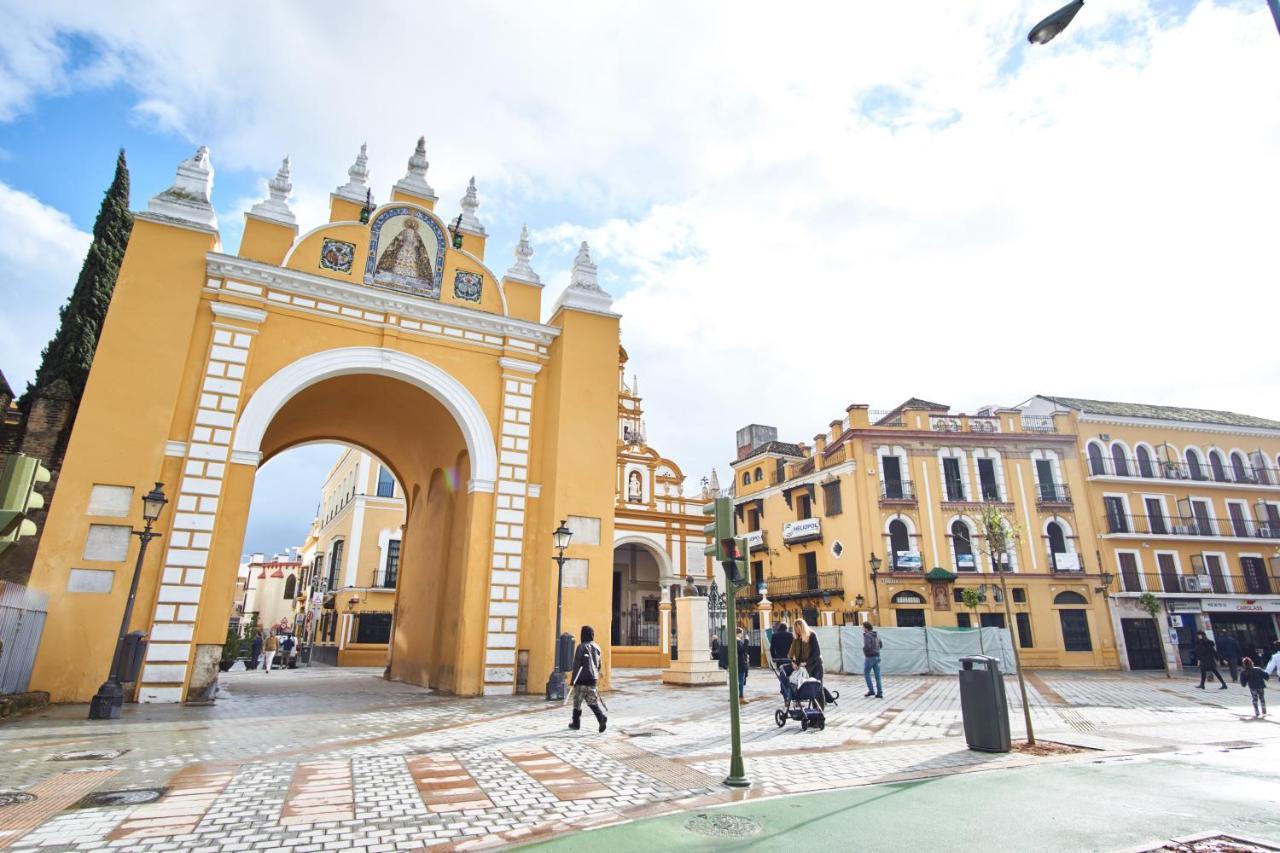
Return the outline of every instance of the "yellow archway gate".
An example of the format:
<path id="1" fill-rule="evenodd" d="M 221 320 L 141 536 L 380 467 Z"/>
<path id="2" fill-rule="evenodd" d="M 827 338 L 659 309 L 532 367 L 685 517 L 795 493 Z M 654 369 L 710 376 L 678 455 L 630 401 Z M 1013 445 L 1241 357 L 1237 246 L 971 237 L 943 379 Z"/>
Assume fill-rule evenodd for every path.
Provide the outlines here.
<path id="1" fill-rule="evenodd" d="M 599 540 L 573 542 L 564 602 L 566 626 L 609 613 L 613 529 L 618 321 L 584 243 L 575 262 L 570 284 L 543 324 L 540 280 L 528 264 L 532 253 L 523 234 L 513 267 L 499 280 L 483 262 L 486 237 L 472 184 L 451 227 L 436 214 L 422 141 L 384 205 L 370 203 L 364 152 L 331 198 L 330 222 L 301 236 L 288 205 L 288 162 L 271 183 L 271 198 L 248 211 L 238 256 L 222 254 L 211 203 L 212 168 L 206 148 L 180 165 L 174 187 L 156 196 L 137 218 L 38 551 L 31 584 L 50 593 L 51 607 L 31 686 L 59 701 L 87 701 L 107 675 L 133 568 L 127 528 L 140 523 L 140 495 L 158 479 L 172 501 L 160 522 L 164 534 L 146 554 L 131 629 L 148 632 L 149 646 L 136 694 L 141 701 L 172 702 L 212 697 L 256 471 L 263 460 L 296 444 L 328 439 L 370 448 L 393 467 L 407 494 L 404 568 L 389 671 L 392 677 L 465 694 L 512 692 L 519 652 L 529 651 L 529 680 L 536 690 L 550 671 L 556 594 L 550 535 L 562 517 L 600 518 Z"/>

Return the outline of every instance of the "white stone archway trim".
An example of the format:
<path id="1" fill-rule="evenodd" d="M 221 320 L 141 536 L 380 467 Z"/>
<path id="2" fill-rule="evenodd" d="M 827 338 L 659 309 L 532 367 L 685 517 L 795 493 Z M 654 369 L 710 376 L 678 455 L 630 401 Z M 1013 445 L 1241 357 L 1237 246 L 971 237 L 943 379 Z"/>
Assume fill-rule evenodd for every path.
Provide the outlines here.
<path id="1" fill-rule="evenodd" d="M 272 419 L 289 400 L 305 389 L 326 379 L 355 374 L 371 374 L 400 379 L 432 395 L 453 415 L 463 433 L 471 460 L 473 478 L 468 487 L 470 491 L 492 491 L 497 477 L 497 454 L 491 426 L 479 403 L 464 385 L 444 370 L 420 358 L 398 351 L 376 347 L 349 347 L 321 351 L 304 357 L 280 369 L 255 390 L 240 416 L 231 450 L 231 462 L 256 465 L 261 456 L 261 442 Z"/>
<path id="2" fill-rule="evenodd" d="M 628 534 L 614 538 L 613 547 L 615 552 L 619 547 L 630 544 L 644 547 L 654 555 L 658 563 L 661 578 L 679 578 L 674 568 L 671 554 L 655 540 L 640 534 Z"/>

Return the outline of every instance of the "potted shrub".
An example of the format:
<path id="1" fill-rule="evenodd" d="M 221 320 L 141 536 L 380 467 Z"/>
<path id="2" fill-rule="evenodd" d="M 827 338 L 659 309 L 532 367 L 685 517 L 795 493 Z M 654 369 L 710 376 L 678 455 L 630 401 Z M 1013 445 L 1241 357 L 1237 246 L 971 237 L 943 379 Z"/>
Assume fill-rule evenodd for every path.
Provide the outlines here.
<path id="1" fill-rule="evenodd" d="M 220 672 L 226 672 L 232 667 L 238 658 L 240 637 L 239 626 L 229 625 L 222 649 L 221 657 L 219 663 Z"/>

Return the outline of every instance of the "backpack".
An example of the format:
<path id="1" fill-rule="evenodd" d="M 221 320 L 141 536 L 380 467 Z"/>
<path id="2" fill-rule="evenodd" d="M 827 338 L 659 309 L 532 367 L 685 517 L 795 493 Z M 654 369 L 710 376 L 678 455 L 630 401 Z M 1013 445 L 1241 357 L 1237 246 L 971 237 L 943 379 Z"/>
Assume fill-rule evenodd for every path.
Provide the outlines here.
<path id="1" fill-rule="evenodd" d="M 585 661 L 585 667 L 587 676 L 592 679 L 598 681 L 600 673 L 600 666 L 601 662 L 600 657 L 601 653 L 599 647 L 593 642 L 582 645 L 581 649 L 586 650 Z M 573 679 L 573 683 L 576 684 L 578 680 L 578 674 L 576 670 Z"/>

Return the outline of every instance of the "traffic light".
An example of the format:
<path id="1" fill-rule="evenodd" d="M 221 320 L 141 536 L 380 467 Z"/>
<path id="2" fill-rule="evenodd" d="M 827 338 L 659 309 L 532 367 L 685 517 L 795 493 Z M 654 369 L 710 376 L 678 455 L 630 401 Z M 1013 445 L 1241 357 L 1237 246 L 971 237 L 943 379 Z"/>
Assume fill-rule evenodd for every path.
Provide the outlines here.
<path id="1" fill-rule="evenodd" d="M 37 485 L 49 482 L 51 478 L 49 470 L 42 466 L 38 459 L 20 454 L 10 454 L 5 457 L 4 475 L 0 478 L 0 552 L 24 536 L 31 536 L 37 534 L 37 525 L 28 517 L 32 512 L 45 506 L 44 498 L 34 489 Z"/>
<path id="2" fill-rule="evenodd" d="M 713 558 L 718 562 L 723 562 L 726 558 L 723 543 L 726 539 L 732 540 L 735 530 L 733 507 L 732 499 L 727 497 L 719 497 L 702 507 L 703 515 L 714 516 L 714 521 L 704 527 L 705 536 L 711 544 L 704 548 L 704 554 Z"/>
<path id="3" fill-rule="evenodd" d="M 720 542 L 725 556 L 721 563 L 725 573 L 726 579 L 731 585 L 742 586 L 749 582 L 745 541 L 734 538 L 729 538 Z"/>

